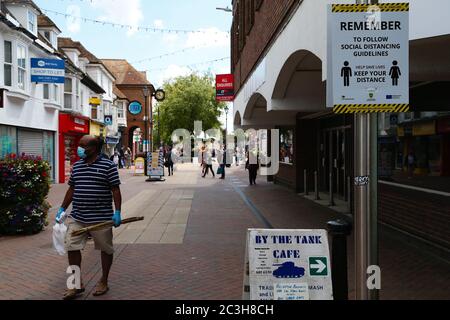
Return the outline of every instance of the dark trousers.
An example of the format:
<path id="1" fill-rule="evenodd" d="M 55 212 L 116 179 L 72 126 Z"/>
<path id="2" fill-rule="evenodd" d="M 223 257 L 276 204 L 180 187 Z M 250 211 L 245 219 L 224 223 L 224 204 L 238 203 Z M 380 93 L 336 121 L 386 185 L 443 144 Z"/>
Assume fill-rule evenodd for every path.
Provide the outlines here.
<path id="1" fill-rule="evenodd" d="M 225 179 L 225 175 L 226 165 L 224 164 L 221 165 L 222 171 L 222 173 L 221 178 L 224 179 Z"/>
<path id="2" fill-rule="evenodd" d="M 249 179 L 250 185 L 256 184 L 256 180 L 257 176 L 258 165 L 249 165 L 248 169 L 249 173 Z"/>
<path id="3" fill-rule="evenodd" d="M 208 171 L 210 170 L 214 178 L 215 176 L 215 174 L 213 170 L 213 166 L 211 165 L 206 165 L 205 168 L 203 175 L 204 178 L 209 172 Z"/>
<path id="4" fill-rule="evenodd" d="M 169 176 L 173 175 L 174 165 L 173 163 L 169 163 L 168 168 L 168 170 Z"/>

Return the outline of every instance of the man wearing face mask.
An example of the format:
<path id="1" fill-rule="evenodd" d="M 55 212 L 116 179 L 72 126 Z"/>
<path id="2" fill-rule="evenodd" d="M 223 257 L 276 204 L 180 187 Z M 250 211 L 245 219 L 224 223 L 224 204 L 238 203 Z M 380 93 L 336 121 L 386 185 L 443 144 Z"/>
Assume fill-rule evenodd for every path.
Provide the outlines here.
<path id="1" fill-rule="evenodd" d="M 85 248 L 89 234 L 78 236 L 71 236 L 73 232 L 92 225 L 113 220 L 115 228 L 121 226 L 121 210 L 122 198 L 120 188 L 120 180 L 117 168 L 112 161 L 100 156 L 99 147 L 99 139 L 91 136 L 85 136 L 79 141 L 78 156 L 82 159 L 74 165 L 69 182 L 70 187 L 66 194 L 65 198 L 56 218 L 57 223 L 61 223 L 61 218 L 72 202 L 73 208 L 68 220 L 68 228 L 65 243 L 70 266 L 78 266 L 81 270 L 81 262 L 82 258 L 81 251 Z M 112 265 L 114 252 L 112 227 L 108 229 L 89 233 L 94 241 L 96 250 L 101 251 L 101 258 L 103 274 L 95 289 L 94 296 L 100 296 L 108 293 L 108 278 L 110 269 Z M 67 290 L 63 300 L 74 299 L 85 291 L 83 283 L 80 288 Z M 112 205 L 114 199 L 115 212 Z"/>

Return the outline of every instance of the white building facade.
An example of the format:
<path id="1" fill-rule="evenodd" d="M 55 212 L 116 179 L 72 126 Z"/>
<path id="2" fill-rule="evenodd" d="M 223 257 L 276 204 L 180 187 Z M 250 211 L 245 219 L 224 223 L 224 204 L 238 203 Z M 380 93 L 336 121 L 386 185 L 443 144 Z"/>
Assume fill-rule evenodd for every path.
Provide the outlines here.
<path id="1" fill-rule="evenodd" d="M 7 1 L 3 3 L 7 9 L 1 13 L 0 32 L 0 63 L 2 67 L 0 74 L 0 93 L 2 97 L 2 105 L 0 109 L 0 158 L 11 153 L 20 154 L 24 153 L 41 157 L 50 163 L 52 180 L 57 180 L 58 165 L 56 158 L 57 151 L 58 113 L 62 105 L 62 85 L 56 84 L 43 85 L 31 82 L 31 71 L 30 64 L 31 58 L 61 59 L 52 47 L 38 38 L 38 17 L 41 13 L 37 7 L 31 4 L 16 5 Z"/>

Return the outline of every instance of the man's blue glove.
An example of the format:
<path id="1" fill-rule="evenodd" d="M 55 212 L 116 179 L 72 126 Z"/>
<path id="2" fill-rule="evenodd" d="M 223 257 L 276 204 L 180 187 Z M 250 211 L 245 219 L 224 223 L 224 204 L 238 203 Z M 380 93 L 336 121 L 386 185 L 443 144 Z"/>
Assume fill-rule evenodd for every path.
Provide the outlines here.
<path id="1" fill-rule="evenodd" d="M 62 220 L 65 213 L 65 209 L 61 207 L 60 207 L 56 216 L 56 223 L 60 224 L 61 222 L 62 224 Z"/>
<path id="2" fill-rule="evenodd" d="M 122 221 L 121 216 L 121 212 L 118 210 L 116 210 L 114 214 L 112 219 L 114 223 L 114 225 L 116 228 L 120 226 Z"/>

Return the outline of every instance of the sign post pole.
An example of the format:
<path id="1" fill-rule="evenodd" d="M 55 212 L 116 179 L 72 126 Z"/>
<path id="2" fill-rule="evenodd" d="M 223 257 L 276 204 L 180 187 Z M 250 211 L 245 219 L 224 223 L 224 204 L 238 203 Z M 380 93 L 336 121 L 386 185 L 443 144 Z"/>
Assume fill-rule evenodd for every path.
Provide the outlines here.
<path id="1" fill-rule="evenodd" d="M 377 193 L 378 187 L 378 163 L 377 159 L 378 151 L 378 113 L 369 114 L 355 113 L 355 164 L 354 173 L 356 178 L 361 177 L 368 177 L 368 183 L 363 183 L 359 185 L 355 182 L 354 192 L 355 210 L 355 244 L 356 300 L 378 300 L 378 290 L 369 290 L 367 284 L 367 271 L 369 266 L 374 265 L 378 265 L 378 227 L 377 203 L 378 197 Z M 356 4 L 377 4 L 379 0 L 356 0 Z"/>

